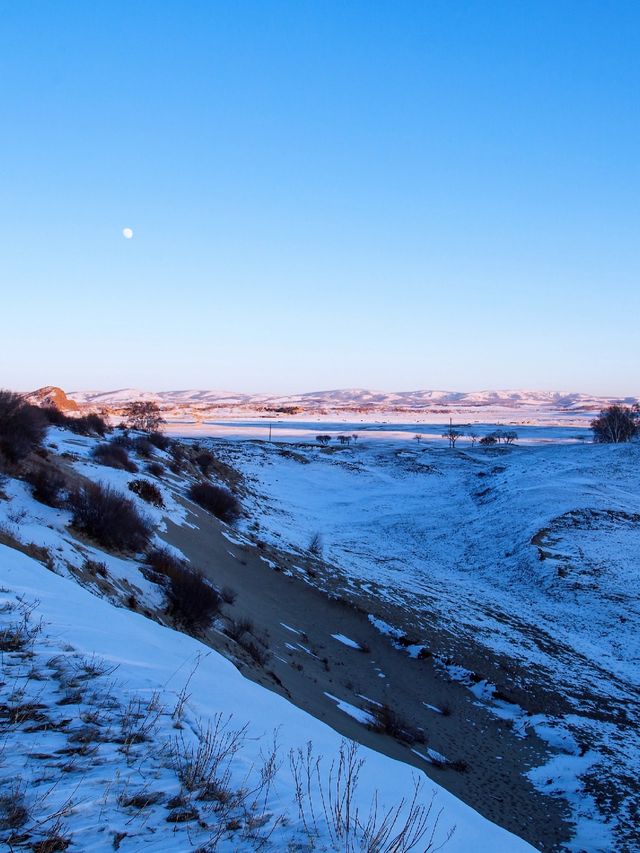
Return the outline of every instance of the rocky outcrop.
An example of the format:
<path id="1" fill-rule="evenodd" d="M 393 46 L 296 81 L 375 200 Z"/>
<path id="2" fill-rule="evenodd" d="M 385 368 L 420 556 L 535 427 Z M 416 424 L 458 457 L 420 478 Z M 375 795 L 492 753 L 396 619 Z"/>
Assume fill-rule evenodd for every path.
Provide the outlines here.
<path id="1" fill-rule="evenodd" d="M 63 412 L 79 411 L 79 406 L 77 402 L 69 398 L 61 388 L 54 386 L 45 386 L 24 396 L 29 403 L 43 407 L 54 407 Z"/>

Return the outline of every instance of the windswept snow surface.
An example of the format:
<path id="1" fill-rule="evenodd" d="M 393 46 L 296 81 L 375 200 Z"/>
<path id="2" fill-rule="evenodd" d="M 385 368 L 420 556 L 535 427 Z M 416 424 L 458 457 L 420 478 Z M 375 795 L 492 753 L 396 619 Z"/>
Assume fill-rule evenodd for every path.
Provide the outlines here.
<path id="1" fill-rule="evenodd" d="M 559 700 L 554 718 L 536 719 L 541 736 L 566 730 L 575 744 L 575 757 L 560 767 L 546 766 L 533 780 L 544 789 L 562 789 L 575 808 L 576 849 L 607 850 L 613 842 L 608 831 L 619 821 L 633 827 L 640 753 L 640 611 L 637 592 L 640 569 L 640 445 L 547 444 L 453 451 L 441 446 L 369 441 L 363 435 L 357 445 L 346 448 L 252 442 L 213 443 L 245 475 L 254 499 L 249 502 L 249 516 L 261 524 L 261 536 L 283 547 L 306 549 L 315 534 L 321 534 L 325 557 L 345 575 L 347 584 L 402 607 L 417 630 L 438 628 L 444 647 L 440 655 L 456 660 L 462 653 L 466 636 L 474 647 L 485 646 L 491 658 L 518 663 L 517 687 L 529 691 L 540 685 Z M 490 703 L 493 690 L 489 687 L 477 700 Z M 465 681 L 465 668 L 447 674 Z"/>
<path id="2" fill-rule="evenodd" d="M 211 839 L 216 819 L 216 804 L 196 800 L 200 820 L 179 820 L 188 806 L 170 803 L 182 790 L 176 770 L 176 755 L 188 756 L 207 730 L 225 724 L 227 732 L 242 730 L 241 745 L 219 769 L 229 790 L 256 784 L 275 737 L 280 765 L 267 802 L 249 803 L 249 814 L 241 810 L 217 843 L 220 851 L 253 850 L 263 837 L 265 850 L 285 850 L 289 843 L 309 843 L 298 810 L 287 757 L 290 750 L 305 749 L 308 740 L 327 771 L 341 749 L 341 739 L 335 732 L 276 695 L 244 679 L 228 661 L 190 637 L 161 626 L 137 614 L 113 605 L 10 548 L 0 546 L 0 631 L 22 620 L 26 611 L 36 630 L 28 657 L 3 653 L 3 720 L 3 749 L 0 755 L 2 794 L 17 792 L 32 813 L 32 839 L 44 837 L 60 818 L 59 834 L 72 838 L 71 850 L 104 851 L 113 849 L 167 851 L 193 849 Z M 432 818 L 442 809 L 435 838 L 444 840 L 450 827 L 457 828 L 446 848 L 451 853 L 493 853 L 532 850 L 529 845 L 490 823 L 442 789 L 436 789 Z M 412 792 L 414 772 L 409 767 L 362 748 L 366 765 L 360 775 L 356 806 L 366 813 L 377 790 L 379 814 Z M 322 818 L 318 820 L 322 849 L 339 850 Z M 323 814 L 318 791 L 313 790 L 315 814 Z M 429 803 L 434 785 L 428 781 L 423 795 Z"/>

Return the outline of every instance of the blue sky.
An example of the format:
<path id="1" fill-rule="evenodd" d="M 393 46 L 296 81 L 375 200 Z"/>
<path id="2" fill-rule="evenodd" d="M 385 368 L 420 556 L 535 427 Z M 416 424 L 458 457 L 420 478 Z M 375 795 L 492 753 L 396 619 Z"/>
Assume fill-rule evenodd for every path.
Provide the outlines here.
<path id="1" fill-rule="evenodd" d="M 23 389 L 57 383 L 68 390 L 136 386 L 152 389 L 201 388 L 286 392 L 342 387 L 479 389 L 528 387 L 639 395 L 640 149 L 640 4 L 620 2 L 319 2 L 190 2 L 45 2 L 0 0 L 0 277 L 4 323 L 0 385 Z M 133 240 L 123 239 L 123 227 L 134 229 Z"/>

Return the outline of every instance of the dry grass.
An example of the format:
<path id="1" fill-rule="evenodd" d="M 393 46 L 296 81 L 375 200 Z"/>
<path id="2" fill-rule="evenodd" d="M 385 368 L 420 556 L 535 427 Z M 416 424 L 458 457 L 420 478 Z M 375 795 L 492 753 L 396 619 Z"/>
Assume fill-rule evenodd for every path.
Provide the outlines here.
<path id="1" fill-rule="evenodd" d="M 439 849 L 444 845 L 435 841 L 442 810 L 433 816 L 434 795 L 426 805 L 421 803 L 422 783 L 414 779 L 413 797 L 401 800 L 397 805 L 385 811 L 380 809 L 375 794 L 367 813 L 361 811 L 357 804 L 357 792 L 364 761 L 358 757 L 358 746 L 352 742 L 343 741 L 337 760 L 332 762 L 327 773 L 322 770 L 322 759 L 313 755 L 312 746 L 308 743 L 307 750 L 290 751 L 289 760 L 295 786 L 299 815 L 312 846 L 321 835 L 320 825 L 324 824 L 334 848 L 350 853 L 361 851 L 380 853 L 405 853 L 417 849 L 425 853 Z M 443 844 L 452 836 L 451 830 Z"/>
<path id="2" fill-rule="evenodd" d="M 414 726 L 400 716 L 400 714 L 388 705 L 372 705 L 370 711 L 373 721 L 369 727 L 373 730 L 390 736 L 399 741 L 410 745 L 415 743 L 426 744 L 426 736 L 424 731 Z"/>
<path id="3" fill-rule="evenodd" d="M 45 565 L 49 570 L 53 570 L 54 566 L 53 558 L 49 549 L 34 543 L 26 543 L 22 542 L 9 530 L 5 527 L 0 527 L 0 544 L 13 548 Z"/>

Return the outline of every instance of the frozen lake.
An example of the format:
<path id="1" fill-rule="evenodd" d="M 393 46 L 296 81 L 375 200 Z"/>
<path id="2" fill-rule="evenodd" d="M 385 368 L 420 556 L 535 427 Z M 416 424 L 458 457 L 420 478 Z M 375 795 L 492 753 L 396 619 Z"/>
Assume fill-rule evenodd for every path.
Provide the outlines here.
<path id="1" fill-rule="evenodd" d="M 340 436 L 357 436 L 355 443 L 375 441 L 427 443 L 446 444 L 443 434 L 448 428 L 448 423 L 434 421 L 422 422 L 385 422 L 322 420 L 316 421 L 287 419 L 277 420 L 257 418 L 173 422 L 169 423 L 166 431 L 173 435 L 187 438 L 212 437 L 239 439 L 270 440 L 280 442 L 315 442 L 317 434 L 331 435 L 331 443 L 337 443 Z M 459 446 L 472 445 L 471 434 L 480 437 L 497 430 L 517 432 L 519 444 L 558 443 L 571 443 L 591 441 L 592 432 L 588 425 L 589 418 L 585 417 L 582 425 L 562 424 L 517 423 L 505 420 L 486 422 L 453 421 L 453 427 L 465 434 L 459 440 Z"/>

